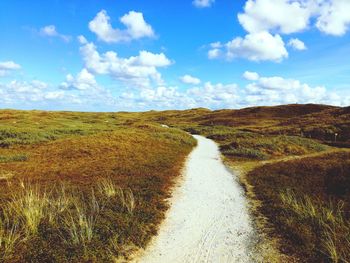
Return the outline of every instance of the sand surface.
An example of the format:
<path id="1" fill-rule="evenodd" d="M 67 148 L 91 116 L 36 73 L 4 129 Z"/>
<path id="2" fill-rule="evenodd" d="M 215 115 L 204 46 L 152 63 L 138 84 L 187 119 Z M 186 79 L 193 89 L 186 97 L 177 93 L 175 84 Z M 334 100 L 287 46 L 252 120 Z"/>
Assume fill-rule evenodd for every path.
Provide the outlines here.
<path id="1" fill-rule="evenodd" d="M 218 147 L 213 141 L 198 135 L 194 136 L 198 141 L 198 145 L 189 156 L 183 175 L 174 191 L 171 201 L 171 206 L 163 223 L 160 228 L 159 235 L 155 237 L 149 246 L 135 262 L 173 263 L 180 262 L 230 262 L 253 262 L 252 247 L 254 240 L 254 232 L 248 212 L 246 201 L 241 187 L 236 180 L 234 175 L 227 170 L 220 158 Z"/>

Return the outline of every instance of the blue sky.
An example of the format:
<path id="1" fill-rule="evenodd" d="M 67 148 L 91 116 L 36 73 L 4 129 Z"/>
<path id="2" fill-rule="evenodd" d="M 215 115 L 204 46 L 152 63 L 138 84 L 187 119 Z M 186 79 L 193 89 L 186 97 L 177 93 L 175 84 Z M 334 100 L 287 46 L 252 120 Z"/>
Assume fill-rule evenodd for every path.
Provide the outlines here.
<path id="1" fill-rule="evenodd" d="M 350 33 L 350 1 L 344 0 L 199 0 L 166 1 L 154 0 L 145 1 L 127 0 L 60 0 L 42 1 L 2 0 L 0 4 L 0 108 L 97 111 L 168 109 L 180 109 L 198 107 L 205 107 L 214 109 L 292 103 L 321 103 L 348 106 L 350 102 Z"/>

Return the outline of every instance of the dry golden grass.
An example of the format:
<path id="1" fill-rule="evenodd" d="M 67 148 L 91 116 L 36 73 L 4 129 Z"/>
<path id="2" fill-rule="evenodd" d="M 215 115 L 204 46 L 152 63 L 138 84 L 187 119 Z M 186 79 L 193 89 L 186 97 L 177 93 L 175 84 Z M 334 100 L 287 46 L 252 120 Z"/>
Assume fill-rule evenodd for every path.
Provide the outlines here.
<path id="1" fill-rule="evenodd" d="M 0 116 L 0 200 L 0 261 L 13 262 L 110 262 L 127 259 L 131 253 L 141 247 L 145 247 L 151 237 L 155 235 L 168 207 L 166 200 L 188 154 L 195 144 L 195 140 L 189 135 L 179 130 L 164 128 L 157 124 L 150 124 L 139 118 L 139 114 L 87 113 L 1 111 Z M 25 160 L 15 156 L 26 156 Z"/>
<path id="2" fill-rule="evenodd" d="M 132 214 L 135 208 L 136 204 L 134 195 L 131 189 L 127 189 L 123 190 L 122 188 L 115 185 L 111 179 L 104 178 L 98 183 L 98 188 L 101 194 L 106 195 L 107 198 L 113 198 L 111 197 L 117 198 L 119 199 L 122 205 L 128 212 L 128 213 Z"/>
<path id="3" fill-rule="evenodd" d="M 298 197 L 294 192 L 287 190 L 288 191 L 281 192 L 280 195 L 283 205 L 288 209 L 286 213 L 295 213 L 295 215 L 290 215 L 290 219 L 287 224 L 294 224 L 292 217 L 296 215 L 301 220 L 308 222 L 309 225 L 313 225 L 315 229 L 318 229 L 320 237 L 320 244 L 322 248 L 320 252 L 324 254 L 333 262 L 349 262 L 350 258 L 350 220 L 346 216 L 344 210 L 344 201 L 339 201 L 335 206 L 332 201 L 325 205 L 320 205 L 315 202 L 308 196 Z"/>
<path id="4" fill-rule="evenodd" d="M 255 208 L 254 213 L 264 231 L 262 240 L 271 244 L 264 248 L 270 255 L 266 254 L 265 261 L 274 262 L 292 262 L 296 258 L 310 259 L 339 262 L 344 261 L 345 246 L 339 229 L 329 228 L 322 223 L 322 239 L 316 239 L 320 225 L 314 224 L 314 219 L 300 224 L 301 214 L 305 219 L 305 209 L 310 210 L 308 218 L 331 218 L 337 206 L 329 207 L 328 194 L 320 191 L 320 181 L 324 174 L 320 163 L 327 163 L 327 159 L 317 155 L 323 151 L 335 151 L 323 144 L 346 147 L 350 138 L 349 109 L 319 105 L 287 105 L 275 107 L 258 107 L 239 110 L 228 110 L 212 111 L 205 109 L 136 113 L 90 113 L 23 111 L 0 111 L 0 208 L 0 243 L 4 252 L 0 256 L 11 262 L 52 262 L 122 262 L 137 248 L 144 247 L 157 230 L 167 208 L 166 198 L 170 195 L 172 185 L 180 170 L 186 156 L 194 145 L 193 138 L 178 130 L 165 128 L 159 124 L 164 124 L 209 137 L 220 144 L 221 150 L 229 164 L 240 168 L 249 174 L 240 178 Z M 300 170 L 299 163 L 303 161 L 295 156 L 314 155 L 315 161 Z M 13 219 L 8 220 L 9 207 L 17 205 L 22 212 Z M 333 152 L 329 166 L 338 167 L 344 158 Z M 328 191 L 345 188 L 332 177 Z M 287 179 L 276 160 L 286 160 L 284 168 L 291 174 Z M 281 252 L 293 257 L 282 257 L 275 248 L 277 240 L 282 240 Z M 314 197 L 314 192 L 324 202 L 321 208 Z M 299 246 L 300 241 L 307 242 L 308 246 Z M 336 132 L 338 143 L 334 142 Z M 346 221 L 349 214 L 343 214 Z M 286 192 L 289 187 L 294 192 Z M 23 228 L 27 224 L 32 226 Z"/>
<path id="5" fill-rule="evenodd" d="M 350 195 L 349 164 L 350 155 L 348 151 L 333 152 L 311 157 L 294 159 L 278 162 L 271 162 L 251 170 L 245 177 L 245 183 L 254 194 L 250 196 L 254 201 L 256 211 L 265 232 L 271 238 L 279 240 L 279 249 L 284 253 L 295 258 L 300 262 L 348 262 L 350 253 L 349 246 L 350 229 L 349 204 Z"/>

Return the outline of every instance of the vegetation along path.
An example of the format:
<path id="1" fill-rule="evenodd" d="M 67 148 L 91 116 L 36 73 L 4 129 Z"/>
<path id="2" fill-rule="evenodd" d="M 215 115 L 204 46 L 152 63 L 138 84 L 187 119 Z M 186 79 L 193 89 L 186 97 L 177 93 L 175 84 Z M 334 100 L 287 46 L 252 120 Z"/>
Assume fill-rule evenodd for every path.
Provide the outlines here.
<path id="1" fill-rule="evenodd" d="M 221 161 L 218 147 L 213 141 L 200 136 L 194 136 L 198 141 L 198 146 L 191 154 L 188 159 L 182 180 L 174 191 L 171 201 L 171 207 L 164 222 L 161 227 L 159 234 L 136 262 L 252 262 L 252 240 L 254 240 L 254 233 L 242 188 Z"/>

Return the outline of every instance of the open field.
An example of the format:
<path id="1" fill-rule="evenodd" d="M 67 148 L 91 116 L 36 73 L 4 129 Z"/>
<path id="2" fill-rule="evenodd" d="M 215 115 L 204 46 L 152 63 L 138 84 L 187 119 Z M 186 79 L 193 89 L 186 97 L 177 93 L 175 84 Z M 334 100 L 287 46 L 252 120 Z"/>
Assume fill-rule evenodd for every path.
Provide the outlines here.
<path id="1" fill-rule="evenodd" d="M 121 114 L 60 113 L 1 111 L 0 118 L 0 157 L 0 232 L 1 260 L 8 262 L 106 262 L 125 257 L 140 247 L 144 247 L 157 230 L 167 208 L 165 199 L 169 196 L 174 180 L 179 174 L 185 159 L 195 143 L 191 136 L 181 131 L 143 123 L 128 124 Z"/>
<path id="2" fill-rule="evenodd" d="M 0 243 L 3 249 L 0 256 L 11 262 L 22 262 L 31 259 L 35 262 L 54 260 L 61 262 L 79 262 L 84 261 L 103 262 L 126 258 L 140 247 L 145 247 L 155 234 L 168 208 L 167 199 L 186 157 L 195 145 L 193 138 L 181 130 L 203 135 L 217 142 L 227 164 L 236 170 L 241 170 L 241 182 L 245 189 L 264 242 L 271 241 L 272 252 L 282 254 L 266 256 L 270 262 L 280 262 L 283 255 L 291 261 L 312 262 L 346 262 L 349 248 L 349 206 L 348 162 L 350 158 L 348 151 L 335 147 L 348 147 L 350 136 L 350 109 L 320 105 L 286 105 L 274 107 L 260 107 L 237 110 L 212 111 L 205 109 L 135 113 L 88 113 L 0 110 Z M 160 124 L 167 124 L 172 128 L 165 128 Z"/>

